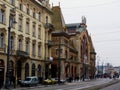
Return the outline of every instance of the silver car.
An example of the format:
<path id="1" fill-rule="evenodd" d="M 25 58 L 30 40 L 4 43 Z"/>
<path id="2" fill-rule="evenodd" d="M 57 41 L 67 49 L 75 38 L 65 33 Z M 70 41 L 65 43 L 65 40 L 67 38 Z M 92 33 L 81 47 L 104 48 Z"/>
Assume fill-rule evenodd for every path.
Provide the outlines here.
<path id="1" fill-rule="evenodd" d="M 26 77 L 25 80 L 21 81 L 21 86 L 33 86 L 38 84 L 39 82 L 38 77 L 36 76 L 32 76 L 30 77 Z"/>

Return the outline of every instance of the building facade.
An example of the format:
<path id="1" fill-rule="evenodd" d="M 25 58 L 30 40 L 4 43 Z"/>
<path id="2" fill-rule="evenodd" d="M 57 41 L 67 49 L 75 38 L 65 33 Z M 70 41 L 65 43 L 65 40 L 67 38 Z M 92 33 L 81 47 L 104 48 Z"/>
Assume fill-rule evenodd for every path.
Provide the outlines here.
<path id="1" fill-rule="evenodd" d="M 9 70 L 10 76 L 15 76 L 17 81 L 19 79 L 23 79 L 27 76 L 36 76 L 45 78 L 45 69 L 46 61 L 47 63 L 50 59 L 51 53 L 51 47 L 50 49 L 51 42 L 50 44 L 51 38 L 51 33 L 53 30 L 54 29 L 52 24 L 51 23 L 51 16 L 52 14 L 49 3 L 49 0 L 0 0 L 0 77 L 3 78 L 5 83 L 7 67 L 7 54 L 8 44 L 8 40 L 10 40 L 10 44 L 9 47 L 10 51 L 9 66 Z M 8 26 L 10 29 L 10 38 L 8 38 Z M 10 22 L 13 22 L 15 20 L 18 23 L 14 24 Z"/>

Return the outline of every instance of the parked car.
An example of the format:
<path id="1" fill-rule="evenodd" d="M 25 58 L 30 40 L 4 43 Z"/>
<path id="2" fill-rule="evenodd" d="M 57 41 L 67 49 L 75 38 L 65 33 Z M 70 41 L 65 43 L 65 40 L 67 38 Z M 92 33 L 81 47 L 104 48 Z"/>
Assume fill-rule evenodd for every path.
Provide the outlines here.
<path id="1" fill-rule="evenodd" d="M 26 77 L 25 80 L 22 81 L 21 79 L 21 86 L 33 86 L 38 84 L 39 82 L 38 77 L 36 76 L 32 76 L 30 77 Z"/>
<path id="2" fill-rule="evenodd" d="M 51 79 L 47 79 L 43 81 L 43 84 L 47 85 L 45 84 L 49 85 L 52 84 L 56 84 L 57 82 L 57 80 L 53 78 L 49 78 Z"/>

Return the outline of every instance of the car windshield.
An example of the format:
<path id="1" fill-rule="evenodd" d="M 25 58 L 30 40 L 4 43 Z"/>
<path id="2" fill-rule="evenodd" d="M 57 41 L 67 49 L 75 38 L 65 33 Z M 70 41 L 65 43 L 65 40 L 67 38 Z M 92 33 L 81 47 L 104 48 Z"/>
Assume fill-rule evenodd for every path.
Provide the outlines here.
<path id="1" fill-rule="evenodd" d="M 32 79 L 30 78 L 25 78 L 25 81 L 30 81 Z"/>

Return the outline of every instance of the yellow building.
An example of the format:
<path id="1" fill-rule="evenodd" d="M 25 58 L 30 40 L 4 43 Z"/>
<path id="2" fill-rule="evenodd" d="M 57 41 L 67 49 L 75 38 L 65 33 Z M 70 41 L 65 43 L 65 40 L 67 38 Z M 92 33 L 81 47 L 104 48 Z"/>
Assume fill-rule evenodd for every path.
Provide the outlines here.
<path id="1" fill-rule="evenodd" d="M 9 68 L 10 76 L 13 76 L 13 74 L 16 78 L 16 80 L 20 79 L 24 79 L 27 76 L 36 76 L 45 78 L 45 63 L 49 61 L 51 56 L 51 47 L 50 49 L 51 41 L 51 33 L 53 30 L 54 29 L 52 24 L 51 23 L 51 16 L 52 14 L 49 3 L 49 0 L 0 0 L 0 77 L 4 78 L 4 83 L 6 79 L 7 61 L 7 54 L 8 44 L 8 40 L 10 40 L 9 45 L 10 53 L 9 64 Z M 10 38 L 8 38 L 8 29 L 10 29 Z M 14 24 L 14 22 L 15 21 L 18 23 Z"/>

